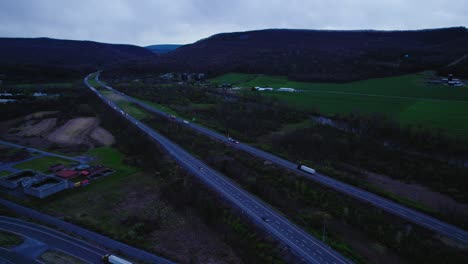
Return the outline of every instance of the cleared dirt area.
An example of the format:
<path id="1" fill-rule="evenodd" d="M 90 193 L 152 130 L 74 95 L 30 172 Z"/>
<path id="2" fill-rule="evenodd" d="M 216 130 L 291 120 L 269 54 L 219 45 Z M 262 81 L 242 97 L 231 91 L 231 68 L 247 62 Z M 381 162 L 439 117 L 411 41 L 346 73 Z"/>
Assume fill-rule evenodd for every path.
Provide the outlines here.
<path id="1" fill-rule="evenodd" d="M 40 112 L 32 114 L 19 118 L 0 123 L 0 136 L 6 140 L 16 142 L 20 144 L 36 147 L 42 147 L 46 148 L 53 145 L 56 148 L 73 148 L 73 146 L 84 146 L 88 147 L 105 146 L 110 146 L 115 143 L 115 139 L 112 134 L 100 126 L 100 120 L 95 117 L 79 117 L 71 118 L 63 115 L 59 112 L 54 112 Z"/>
<path id="2" fill-rule="evenodd" d="M 17 133 L 17 135 L 25 137 L 38 136 L 44 136 L 48 134 L 56 127 L 57 123 L 57 118 L 47 118 L 37 122 L 33 120 L 29 120 L 22 125 L 17 129 L 21 130 Z"/>
<path id="3" fill-rule="evenodd" d="M 115 143 L 115 139 L 112 134 L 103 128 L 101 127 L 97 127 L 90 133 L 89 137 L 99 143 L 103 144 L 105 146 L 110 146 L 114 144 Z"/>

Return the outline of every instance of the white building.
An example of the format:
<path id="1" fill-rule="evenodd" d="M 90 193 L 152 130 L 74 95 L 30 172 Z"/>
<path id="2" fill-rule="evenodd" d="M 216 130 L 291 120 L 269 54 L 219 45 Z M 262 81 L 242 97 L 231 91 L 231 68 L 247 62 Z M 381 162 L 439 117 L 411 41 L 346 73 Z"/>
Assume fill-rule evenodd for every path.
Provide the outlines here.
<path id="1" fill-rule="evenodd" d="M 294 92 L 297 91 L 293 88 L 279 88 L 278 91 L 281 92 Z"/>
<path id="2" fill-rule="evenodd" d="M 274 89 L 273 88 L 265 87 L 266 88 L 262 87 L 255 87 L 255 90 L 260 91 L 273 91 Z"/>

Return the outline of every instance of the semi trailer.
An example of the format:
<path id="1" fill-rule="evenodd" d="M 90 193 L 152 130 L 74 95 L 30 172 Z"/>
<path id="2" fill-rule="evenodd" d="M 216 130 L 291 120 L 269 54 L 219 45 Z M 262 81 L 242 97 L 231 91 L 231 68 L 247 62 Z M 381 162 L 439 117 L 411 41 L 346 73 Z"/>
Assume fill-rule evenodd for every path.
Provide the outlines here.
<path id="1" fill-rule="evenodd" d="M 105 263 L 118 264 L 132 264 L 132 263 L 126 260 L 121 258 L 114 255 L 108 254 L 107 254 L 102 257 L 102 261 Z"/>
<path id="2" fill-rule="evenodd" d="M 298 167 L 298 169 L 309 173 L 314 174 L 316 173 L 316 170 L 314 169 L 301 164 L 299 164 Z"/>

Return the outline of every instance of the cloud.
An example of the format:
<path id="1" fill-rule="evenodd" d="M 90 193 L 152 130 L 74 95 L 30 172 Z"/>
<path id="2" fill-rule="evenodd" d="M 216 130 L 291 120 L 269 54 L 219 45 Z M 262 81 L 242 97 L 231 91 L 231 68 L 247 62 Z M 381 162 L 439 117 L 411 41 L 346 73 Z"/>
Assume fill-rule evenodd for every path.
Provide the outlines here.
<path id="1" fill-rule="evenodd" d="M 442 0 L 274 0 L 240 0 L 236 1 L 202 0 L 103 0 L 99 1 L 89 0 L 74 1 L 52 0 L 1 0 L 0 5 L 0 37 L 47 37 L 67 39 L 85 39 L 113 43 L 128 43 L 140 45 L 148 45 L 158 43 L 189 43 L 220 32 L 241 31 L 268 28 L 336 29 L 414 29 L 455 26 L 468 26 L 468 2 L 464 0 L 453 0 L 449 2 Z"/>

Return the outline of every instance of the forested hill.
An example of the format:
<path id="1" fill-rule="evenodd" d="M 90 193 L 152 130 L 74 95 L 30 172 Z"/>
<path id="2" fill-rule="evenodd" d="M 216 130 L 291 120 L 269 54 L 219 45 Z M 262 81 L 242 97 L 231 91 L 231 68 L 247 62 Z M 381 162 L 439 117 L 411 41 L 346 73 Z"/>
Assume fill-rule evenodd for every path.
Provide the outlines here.
<path id="1" fill-rule="evenodd" d="M 45 38 L 0 38 L 0 63 L 5 64 L 38 64 L 62 66 L 97 65 L 109 65 L 116 61 L 128 60 L 152 55 L 152 53 L 146 49 L 138 46 L 115 44 L 109 44 L 87 41 L 83 41 L 61 40 Z"/>
<path id="2" fill-rule="evenodd" d="M 468 31 L 463 27 L 410 31 L 341 31 L 276 29 L 218 34 L 191 44 L 183 46 L 168 54 L 162 56 L 157 60 L 141 62 L 137 65 L 122 65 L 117 71 L 134 71 L 136 66 L 139 70 L 148 69 L 154 71 L 187 70 L 209 73 L 213 75 L 232 71 L 250 73 L 260 73 L 286 75 L 293 79 L 312 81 L 348 81 L 373 77 L 388 76 L 430 69 L 438 69 L 450 63 L 468 52 Z"/>
<path id="3" fill-rule="evenodd" d="M 108 66 L 115 63 L 132 60 L 139 60 L 156 56 L 150 51 L 141 47 L 129 45 L 99 43 L 90 41 L 61 40 L 45 38 L 0 38 L 0 73 L 8 75 L 11 78 L 21 75 L 50 75 L 54 76 L 81 75 L 85 72 L 101 67 Z"/>

